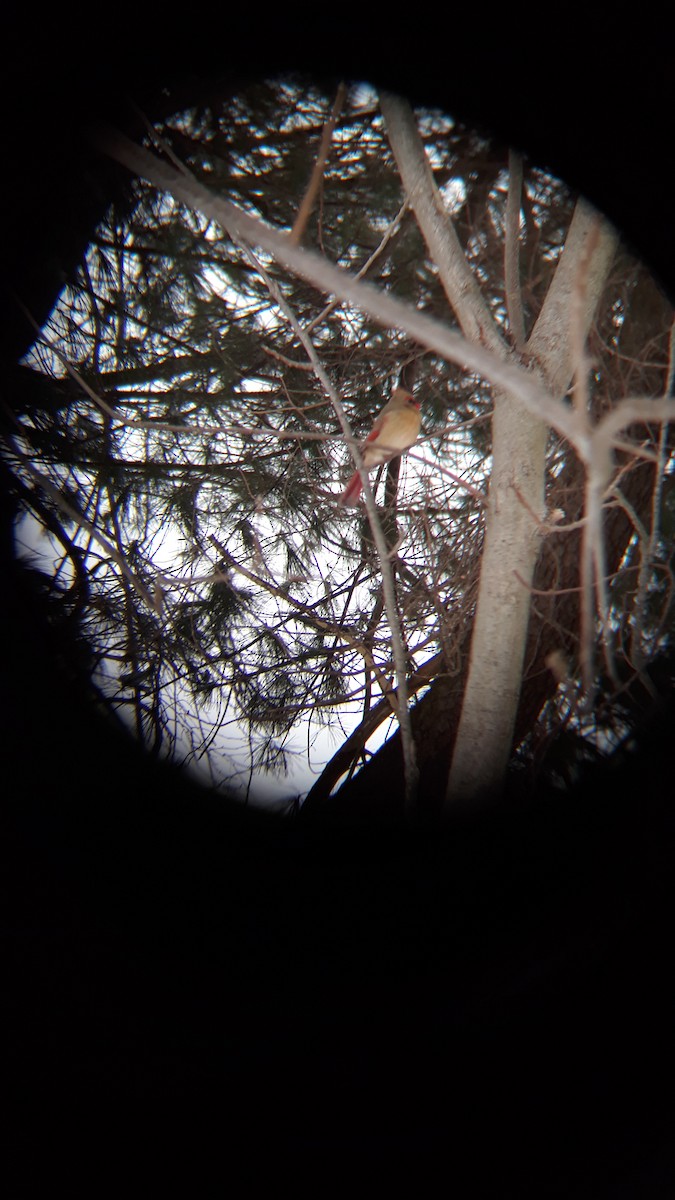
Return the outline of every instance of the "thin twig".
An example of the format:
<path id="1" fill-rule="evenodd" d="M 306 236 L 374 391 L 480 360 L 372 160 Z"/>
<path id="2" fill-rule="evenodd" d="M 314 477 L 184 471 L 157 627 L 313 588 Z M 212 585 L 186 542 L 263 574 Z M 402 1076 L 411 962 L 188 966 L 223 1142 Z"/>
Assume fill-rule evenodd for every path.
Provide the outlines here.
<path id="1" fill-rule="evenodd" d="M 359 280 L 365 276 L 370 268 L 382 253 L 397 230 L 404 215 L 408 208 L 407 198 L 401 206 L 398 213 L 386 231 L 380 243 L 359 270 L 354 274 L 354 279 Z M 304 327 L 308 334 L 340 305 L 341 300 L 337 299 L 329 302 L 320 313 Z"/>
<path id="2" fill-rule="evenodd" d="M 423 455 L 411 449 L 407 453 L 407 457 L 423 464 L 430 468 L 435 472 L 446 476 L 460 488 L 467 492 L 482 506 L 486 505 L 488 499 L 487 494 L 466 481 L 446 467 L 442 464 L 436 462 L 432 462 Z"/>
<path id="3" fill-rule="evenodd" d="M 311 607 L 295 599 L 286 589 L 282 589 L 270 580 L 253 571 L 235 559 L 215 535 L 209 535 L 209 539 L 217 550 L 223 561 L 234 570 L 259 587 L 291 607 L 294 612 L 295 619 L 318 631 L 333 634 L 368 660 L 369 652 L 362 639 L 338 622 L 329 620 L 314 612 Z M 227 582 L 227 576 L 222 572 L 217 570 L 205 576 L 199 576 L 176 581 L 164 580 L 175 586 L 180 585 L 193 587 L 202 582 Z"/>

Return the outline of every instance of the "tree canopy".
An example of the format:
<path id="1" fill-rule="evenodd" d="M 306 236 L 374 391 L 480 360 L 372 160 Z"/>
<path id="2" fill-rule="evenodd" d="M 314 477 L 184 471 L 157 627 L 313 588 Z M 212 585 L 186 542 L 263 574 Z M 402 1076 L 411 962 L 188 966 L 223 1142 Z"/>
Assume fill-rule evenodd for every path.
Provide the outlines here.
<path id="1" fill-rule="evenodd" d="M 412 316 L 423 316 L 529 371 L 538 364 L 526 351 L 575 228 L 576 197 L 549 173 L 436 110 L 413 114 L 430 178 L 407 182 L 387 103 L 366 85 L 340 86 L 334 93 L 292 77 L 220 96 L 147 129 L 152 154 L 226 203 L 407 307 L 411 320 L 398 325 L 287 266 L 262 241 L 255 245 L 179 195 L 138 177 L 94 232 L 89 250 L 26 361 L 25 370 L 50 378 L 43 401 L 17 393 L 6 449 L 18 502 L 46 533 L 40 540 L 26 519 L 17 528 L 46 576 L 55 620 L 78 627 L 97 704 L 121 716 L 150 751 L 190 764 L 215 786 L 266 795 L 323 803 L 345 776 L 372 780 L 376 762 L 401 762 L 398 734 L 363 767 L 408 708 L 423 788 L 439 794 L 450 763 L 466 691 L 494 459 L 496 381 L 479 368 L 480 357 L 452 358 L 425 343 Z M 521 580 L 530 613 L 509 750 L 513 777 L 568 786 L 586 761 L 605 756 L 626 739 L 642 709 L 672 682 L 673 479 L 671 430 L 657 404 L 672 393 L 672 311 L 645 267 L 621 244 L 608 258 L 588 327 L 558 399 L 573 414 L 581 399 L 593 427 L 633 398 L 654 402 L 612 432 L 610 473 L 597 484 L 593 462 L 545 411 L 545 496 L 531 583 Z M 424 430 L 415 448 L 371 477 L 383 547 L 365 510 L 344 511 L 336 500 L 353 464 L 330 387 L 358 439 L 401 379 L 421 400 Z M 458 284 L 432 253 L 420 197 L 440 214 L 439 248 L 453 229 L 465 273 Z M 574 280 L 549 338 L 554 341 L 580 301 Z M 585 536 L 593 496 L 599 505 L 593 546 Z M 476 299 L 454 303 L 453 287 L 467 293 L 469 279 Z"/>

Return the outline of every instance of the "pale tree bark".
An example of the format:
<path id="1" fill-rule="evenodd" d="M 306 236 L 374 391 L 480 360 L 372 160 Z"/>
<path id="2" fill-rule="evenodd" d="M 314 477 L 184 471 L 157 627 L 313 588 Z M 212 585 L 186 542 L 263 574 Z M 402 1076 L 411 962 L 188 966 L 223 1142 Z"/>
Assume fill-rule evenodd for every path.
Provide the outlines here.
<path id="1" fill-rule="evenodd" d="M 539 528 L 544 519 L 545 448 L 548 425 L 541 415 L 528 412 L 513 393 L 496 389 L 492 427 L 492 468 L 478 600 L 472 635 L 470 666 L 447 792 L 448 805 L 498 790 L 508 763 L 518 707 L 530 607 L 530 591 L 539 548 Z M 565 395 L 575 367 L 583 368 L 583 346 L 616 246 L 616 234 L 581 201 L 575 210 L 567 241 L 540 315 L 524 351 L 553 397 Z M 502 361 L 512 355 L 490 314 L 437 189 L 410 104 L 398 97 L 382 94 L 380 101 L 388 136 L 404 188 L 461 329 L 470 341 L 486 344 Z M 510 181 L 506 270 L 509 313 L 521 314 L 518 280 L 518 216 L 521 182 L 520 165 L 513 155 L 508 162 L 517 179 Z M 524 336 L 521 319 L 512 332 L 519 350 Z"/>
<path id="2" fill-rule="evenodd" d="M 540 544 L 540 526 L 544 518 L 545 456 L 548 427 L 546 420 L 525 409 L 514 394 L 496 389 L 492 427 L 493 458 L 480 585 L 472 638 L 469 671 L 448 785 L 447 803 L 452 805 L 499 791 L 511 750 L 520 689 L 530 607 L 530 592 Z M 583 377 L 583 347 L 616 249 L 617 235 L 581 200 L 575 210 L 564 249 L 543 307 L 524 352 L 552 395 L 563 396 L 577 368 Z M 469 340 L 487 345 L 500 359 L 511 355 L 484 301 L 437 188 L 410 105 L 401 98 L 382 93 L 380 100 L 387 133 L 405 190 L 461 330 Z M 517 291 L 517 216 L 510 212 L 506 270 L 510 312 L 522 312 Z M 579 436 L 585 436 L 584 415 L 577 409 Z M 522 321 L 514 331 L 517 346 L 523 339 Z M 516 188 L 510 187 L 510 208 L 516 210 Z M 518 202 L 522 180 L 517 177 Z"/>
<path id="3" fill-rule="evenodd" d="M 433 177 L 432 170 L 419 134 L 412 109 L 406 100 L 388 93 L 380 93 L 380 107 L 385 120 L 387 134 L 410 206 L 415 215 L 447 297 L 461 329 L 467 340 L 487 346 L 500 357 L 506 357 L 507 349 L 467 261 L 455 230 Z"/>
<path id="4" fill-rule="evenodd" d="M 446 808 L 499 793 L 512 747 L 530 608 L 530 590 L 540 545 L 539 524 L 544 518 L 545 458 L 548 424 L 521 406 L 513 395 L 496 391 L 492 429 L 493 455 L 484 549 L 467 684 L 446 795 Z M 541 312 L 524 349 L 554 395 L 563 396 L 578 365 L 583 370 L 583 361 L 575 362 L 575 349 L 583 348 L 619 240 L 614 230 L 581 200 L 576 207 L 564 249 Z"/>

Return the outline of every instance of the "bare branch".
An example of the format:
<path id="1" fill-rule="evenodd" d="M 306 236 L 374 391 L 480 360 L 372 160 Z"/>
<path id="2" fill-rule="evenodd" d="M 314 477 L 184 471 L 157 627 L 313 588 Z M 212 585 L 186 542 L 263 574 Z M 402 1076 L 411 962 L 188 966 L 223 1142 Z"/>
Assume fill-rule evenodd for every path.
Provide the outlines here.
<path id="1" fill-rule="evenodd" d="M 341 82 L 338 87 L 334 103 L 329 117 L 324 126 L 318 154 L 307 189 L 304 195 L 290 235 L 290 241 L 294 244 L 299 244 L 303 234 L 317 195 L 321 182 L 324 169 L 328 156 L 332 137 L 346 94 L 345 84 Z"/>
<path id="2" fill-rule="evenodd" d="M 553 395 L 543 386 L 535 374 L 448 329 L 446 325 L 419 312 L 372 284 L 355 280 L 349 273 L 312 251 L 291 245 L 288 236 L 277 232 L 211 192 L 192 177 L 188 178 L 117 132 L 101 138 L 101 148 L 121 163 L 189 206 L 219 223 L 232 237 L 262 248 L 293 273 L 347 302 L 352 303 L 385 327 L 401 330 L 415 341 L 465 369 L 475 371 L 496 387 L 504 389 L 530 412 L 546 421 L 561 434 L 572 439 L 575 426 L 569 407 L 555 397 L 566 387 L 556 387 Z M 545 330 L 540 327 L 539 341 L 546 341 L 545 334 L 556 340 L 560 326 L 552 317 Z M 535 343 L 532 353 L 539 348 Z"/>
<path id="3" fill-rule="evenodd" d="M 505 289 L 507 313 L 511 335 L 516 349 L 521 352 L 525 343 L 525 332 L 520 281 L 520 217 L 523 176 L 522 157 L 513 150 L 509 150 L 509 182 L 507 198 L 505 229 L 504 258 Z"/>
<path id="4" fill-rule="evenodd" d="M 436 265 L 448 300 L 467 339 L 486 345 L 497 355 L 505 356 L 506 348 L 468 264 L 456 233 L 439 192 L 417 127 L 412 109 L 406 100 L 388 93 L 380 93 L 380 105 L 387 129 L 387 133 L 409 203 L 414 212 L 433 261 Z"/>
<path id="5" fill-rule="evenodd" d="M 555 396 L 565 395 L 576 366 L 573 352 L 570 323 L 570 299 L 577 281 L 580 262 L 587 251 L 588 238 L 594 239 L 599 228 L 592 256 L 588 260 L 583 300 L 576 315 L 576 339 L 585 342 L 618 242 L 618 234 L 585 200 L 578 199 L 563 249 L 541 310 L 525 348 L 526 354 L 534 359 Z M 568 421 L 568 428 L 564 431 L 557 425 L 559 431 L 572 440 L 575 427 L 574 421 Z M 552 425 L 549 412 L 542 410 L 541 415 Z"/>
<path id="6" fill-rule="evenodd" d="M 367 742 L 382 724 L 392 716 L 390 698 L 386 697 L 372 707 L 327 764 L 306 797 L 304 807 L 308 813 L 328 796 L 337 782 L 363 750 Z M 428 685 L 444 664 L 444 655 L 440 653 L 435 655 L 414 672 L 407 682 L 409 696 Z"/>
<path id="7" fill-rule="evenodd" d="M 323 618 L 307 605 L 291 596 L 287 590 L 283 590 L 272 582 L 266 579 L 258 573 L 252 571 L 233 556 L 215 535 L 210 535 L 210 539 L 224 562 L 251 582 L 291 607 L 297 620 L 318 631 L 332 633 L 363 655 L 367 654 L 362 639 L 357 637 L 343 624 Z M 213 572 L 208 575 L 180 580 L 181 586 L 193 586 L 202 581 L 214 582 L 227 579 L 220 572 Z M 174 581 L 164 580 L 170 583 Z"/>

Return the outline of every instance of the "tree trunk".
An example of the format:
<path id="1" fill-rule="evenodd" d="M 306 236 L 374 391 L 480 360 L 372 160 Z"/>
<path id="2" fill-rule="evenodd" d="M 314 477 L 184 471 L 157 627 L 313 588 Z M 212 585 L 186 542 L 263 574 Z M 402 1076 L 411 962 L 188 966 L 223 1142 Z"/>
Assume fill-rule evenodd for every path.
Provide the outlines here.
<path id="1" fill-rule="evenodd" d="M 468 675 L 446 797 L 447 806 L 476 801 L 481 795 L 491 799 L 501 790 L 512 745 L 521 685 L 534 573 L 540 546 L 539 523 L 544 517 L 545 463 L 547 425 L 533 417 L 511 396 L 496 394 L 493 421 L 493 464 L 488 505 L 485 544 Z M 578 201 L 566 244 L 541 312 L 525 350 L 556 397 L 565 394 L 575 366 L 573 336 L 584 346 L 616 249 L 617 235 L 584 201 Z"/>
<path id="2" fill-rule="evenodd" d="M 543 592 L 530 613 L 522 682 L 516 713 L 514 736 L 510 752 L 534 726 L 543 705 L 554 693 L 558 684 L 545 663 L 549 652 L 560 649 L 573 660 L 578 647 L 580 619 L 578 583 L 579 575 L 580 531 L 559 532 L 546 539 L 534 573 L 534 590 Z M 412 708 L 411 715 L 420 772 L 420 820 L 434 824 L 441 813 L 451 757 L 458 729 L 467 674 L 471 632 L 455 651 L 464 668 L 454 676 L 438 674 L 420 703 Z M 403 821 L 402 757 L 398 731 L 383 745 L 364 767 L 331 798 L 317 790 L 305 816 L 320 811 L 349 822 Z M 618 569 L 633 531 L 625 511 L 617 508 L 608 511 L 605 527 L 606 566 L 609 575 Z M 624 494 L 640 518 L 648 520 L 653 484 L 653 465 L 643 462 L 624 479 Z M 569 469 L 559 481 L 560 491 L 564 492 L 567 517 L 572 522 L 581 515 L 583 504 L 583 470 L 577 460 L 571 460 Z"/>

